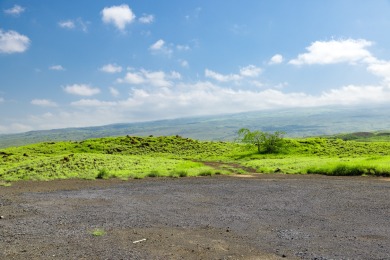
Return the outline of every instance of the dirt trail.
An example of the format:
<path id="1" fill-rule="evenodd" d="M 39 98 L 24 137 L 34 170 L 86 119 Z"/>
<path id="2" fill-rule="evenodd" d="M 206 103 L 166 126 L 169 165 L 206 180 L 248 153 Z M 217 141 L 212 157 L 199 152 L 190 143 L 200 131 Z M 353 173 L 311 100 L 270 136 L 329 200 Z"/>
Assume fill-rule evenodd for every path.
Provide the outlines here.
<path id="1" fill-rule="evenodd" d="M 155 178 L 125 181 L 116 180 L 94 181 L 72 180 L 44 182 L 18 182 L 9 187 L 0 187 L 0 246 L 0 259 L 193 259 L 390 259 L 390 226 L 388 221 L 390 209 L 390 183 L 384 178 L 354 177 L 339 177 L 269 174 L 265 175 L 254 175 L 250 178 L 237 178 L 233 176 L 223 176 L 188 178 Z M 97 236 L 91 235 L 95 229 L 103 230 L 105 235 Z"/>

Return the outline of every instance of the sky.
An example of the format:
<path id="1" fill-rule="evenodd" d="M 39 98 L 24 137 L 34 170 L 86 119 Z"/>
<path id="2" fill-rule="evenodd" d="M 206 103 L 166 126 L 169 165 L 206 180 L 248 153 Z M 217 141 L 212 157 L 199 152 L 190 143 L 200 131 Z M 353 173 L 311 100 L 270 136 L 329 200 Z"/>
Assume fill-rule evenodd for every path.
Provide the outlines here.
<path id="1" fill-rule="evenodd" d="M 56 1 L 50 0 L 0 0 L 0 134 L 71 127 L 80 127 L 232 113 L 273 109 L 294 109 L 304 107 L 378 105 L 387 105 L 390 99 L 390 0 L 329 0 L 323 1 L 301 0 L 171 0 L 167 1 L 145 0 L 123 1 L 109 0 Z"/>

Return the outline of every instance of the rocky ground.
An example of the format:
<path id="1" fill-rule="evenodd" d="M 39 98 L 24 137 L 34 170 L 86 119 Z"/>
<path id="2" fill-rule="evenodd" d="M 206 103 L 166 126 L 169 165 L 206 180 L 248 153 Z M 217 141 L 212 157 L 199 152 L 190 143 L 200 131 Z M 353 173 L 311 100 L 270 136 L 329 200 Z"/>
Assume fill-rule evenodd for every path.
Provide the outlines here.
<path id="1" fill-rule="evenodd" d="M 385 178 L 353 177 L 338 177 L 272 174 L 251 176 L 225 176 L 186 178 L 153 178 L 126 181 L 114 180 L 85 181 L 81 180 L 71 180 L 44 182 L 18 182 L 9 187 L 0 187 L 0 259 L 283 259 L 390 259 L 390 181 Z"/>

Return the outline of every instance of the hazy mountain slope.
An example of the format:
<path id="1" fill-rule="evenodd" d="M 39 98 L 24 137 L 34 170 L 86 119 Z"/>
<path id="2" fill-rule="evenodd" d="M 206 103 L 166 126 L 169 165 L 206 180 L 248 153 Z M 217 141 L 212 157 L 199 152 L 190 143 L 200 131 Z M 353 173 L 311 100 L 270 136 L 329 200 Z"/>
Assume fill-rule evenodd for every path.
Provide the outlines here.
<path id="1" fill-rule="evenodd" d="M 238 129 L 244 127 L 252 129 L 260 129 L 266 131 L 272 131 L 279 130 L 287 132 L 287 136 L 296 137 L 310 136 L 362 131 L 370 131 L 390 129 L 390 107 L 364 108 L 328 108 L 295 109 L 249 112 L 236 114 L 166 120 L 140 123 L 120 124 L 93 127 L 60 129 L 55 130 L 35 131 L 17 134 L 5 135 L 0 135 L 0 147 L 18 146 L 19 145 L 44 141 L 69 140 L 81 140 L 93 137 L 128 135 L 180 135 L 184 137 L 189 137 L 202 140 L 233 140 Z"/>

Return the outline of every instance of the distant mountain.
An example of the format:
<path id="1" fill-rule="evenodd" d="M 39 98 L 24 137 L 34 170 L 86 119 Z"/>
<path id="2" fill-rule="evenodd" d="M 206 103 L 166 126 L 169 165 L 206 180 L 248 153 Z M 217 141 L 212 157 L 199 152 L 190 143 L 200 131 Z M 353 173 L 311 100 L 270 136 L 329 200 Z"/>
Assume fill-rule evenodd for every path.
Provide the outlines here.
<path id="1" fill-rule="evenodd" d="M 52 130 L 32 131 L 24 133 L 0 135 L 0 148 L 15 146 L 46 141 L 73 140 L 74 141 L 107 136 L 135 135 L 140 136 L 153 135 L 157 136 L 164 135 L 178 135 L 203 140 L 234 140 L 238 129 L 243 127 L 251 129 L 259 129 L 265 131 L 285 131 L 289 137 L 299 137 L 325 135 L 330 135 L 341 133 L 372 131 L 390 129 L 390 107 L 361 108 L 337 108 L 325 107 L 323 108 L 310 108 L 273 110 L 211 116 L 186 118 L 138 123 L 128 123 L 91 127 L 58 129 Z"/>

